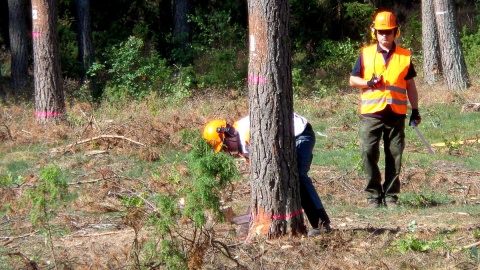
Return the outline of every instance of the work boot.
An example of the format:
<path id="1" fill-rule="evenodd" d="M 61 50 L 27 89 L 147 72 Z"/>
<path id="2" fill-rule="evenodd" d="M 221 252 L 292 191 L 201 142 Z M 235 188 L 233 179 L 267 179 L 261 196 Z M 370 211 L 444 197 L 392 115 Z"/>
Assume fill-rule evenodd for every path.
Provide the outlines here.
<path id="1" fill-rule="evenodd" d="M 321 231 L 317 228 L 312 228 L 312 229 L 308 231 L 307 236 L 310 237 L 316 236 L 321 234 Z"/>
<path id="2" fill-rule="evenodd" d="M 320 226 L 324 228 L 327 233 L 330 233 L 332 230 L 330 225 L 330 221 L 329 217 L 324 208 L 320 208 L 319 210 L 318 208 L 318 212 L 320 220 Z"/>
<path id="3" fill-rule="evenodd" d="M 382 207 L 383 206 L 382 199 L 380 198 L 368 198 L 367 201 L 367 208 L 373 209 Z"/>
<path id="4" fill-rule="evenodd" d="M 386 206 L 389 208 L 397 208 L 399 206 L 398 197 L 399 196 L 394 195 L 392 196 L 386 196 L 385 201 Z"/>
<path id="5" fill-rule="evenodd" d="M 322 222 L 321 225 L 325 230 L 326 233 L 331 233 L 332 231 L 332 227 L 331 229 L 330 223 Z"/>

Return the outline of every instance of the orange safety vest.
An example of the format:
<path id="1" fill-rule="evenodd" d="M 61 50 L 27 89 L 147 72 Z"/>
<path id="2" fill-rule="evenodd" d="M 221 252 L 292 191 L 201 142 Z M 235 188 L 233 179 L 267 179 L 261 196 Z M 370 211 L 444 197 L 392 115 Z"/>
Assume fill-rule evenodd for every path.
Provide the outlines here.
<path id="1" fill-rule="evenodd" d="M 378 76 L 382 75 L 382 87 L 375 89 L 363 89 L 361 96 L 361 114 L 369 114 L 378 112 L 382 110 L 389 104 L 394 112 L 398 114 L 406 114 L 408 101 L 407 92 L 407 84 L 405 79 L 410 65 L 410 51 L 406 49 L 396 46 L 387 67 L 381 52 L 377 52 L 377 44 L 373 44 L 362 49 L 362 59 L 364 71 L 363 74 L 365 80 L 370 80 L 372 75 Z"/>

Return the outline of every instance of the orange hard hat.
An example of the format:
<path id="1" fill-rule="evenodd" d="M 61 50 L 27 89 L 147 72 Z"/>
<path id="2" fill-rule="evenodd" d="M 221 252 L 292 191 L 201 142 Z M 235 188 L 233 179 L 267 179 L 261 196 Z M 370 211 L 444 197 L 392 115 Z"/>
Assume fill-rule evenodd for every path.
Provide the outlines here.
<path id="1" fill-rule="evenodd" d="M 204 129 L 203 134 L 204 139 L 214 148 L 214 152 L 217 153 L 222 149 L 223 144 L 224 134 L 217 131 L 218 128 L 224 128 L 228 125 L 227 124 L 225 120 L 220 120 L 216 119 L 218 120 L 213 120 L 208 123 L 207 124 Z"/>
<path id="2" fill-rule="evenodd" d="M 396 19 L 392 12 L 387 11 L 383 11 L 378 13 L 375 17 L 374 24 L 373 28 L 376 30 L 389 30 L 394 29 L 398 27 Z"/>

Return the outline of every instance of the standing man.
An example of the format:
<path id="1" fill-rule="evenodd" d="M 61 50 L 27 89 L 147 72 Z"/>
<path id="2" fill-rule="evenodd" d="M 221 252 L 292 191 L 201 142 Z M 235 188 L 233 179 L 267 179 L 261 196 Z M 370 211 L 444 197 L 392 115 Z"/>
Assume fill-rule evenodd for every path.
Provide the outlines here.
<path id="1" fill-rule="evenodd" d="M 301 204 L 304 211 L 312 227 L 308 232 L 308 236 L 320 235 L 322 227 L 327 232 L 331 231 L 329 216 L 325 210 L 321 200 L 308 174 L 313 157 L 312 153 L 315 145 L 315 134 L 310 123 L 303 117 L 294 112 L 294 127 L 297 155 L 297 163 L 299 175 Z M 249 154 L 250 121 L 248 115 L 232 124 L 227 123 L 225 120 L 215 120 L 211 121 L 205 126 L 203 136 L 206 141 L 213 147 L 216 153 L 220 151 L 236 156 L 241 156 L 248 160 Z"/>
<path id="2" fill-rule="evenodd" d="M 361 49 L 361 53 L 356 62 L 350 77 L 350 86 L 361 88 L 361 97 L 360 112 L 362 117 L 360 125 L 360 130 L 362 142 L 362 152 L 363 166 L 366 177 L 366 186 L 365 190 L 368 194 L 368 202 L 371 207 L 379 207 L 385 205 L 389 207 L 395 207 L 398 202 L 398 195 L 400 191 L 400 181 L 399 176 L 401 168 L 402 156 L 405 145 L 405 120 L 407 112 L 408 100 L 412 108 L 409 125 L 417 125 L 422 121 L 418 109 L 418 94 L 414 79 L 416 72 L 411 61 L 411 55 L 410 51 L 399 46 L 394 41 L 401 33 L 395 17 L 392 12 L 386 11 L 376 13 L 372 27 L 372 36 L 377 42 Z M 380 142 L 383 138 L 384 143 L 385 165 L 385 173 L 383 185 L 378 165 L 380 154 Z"/>

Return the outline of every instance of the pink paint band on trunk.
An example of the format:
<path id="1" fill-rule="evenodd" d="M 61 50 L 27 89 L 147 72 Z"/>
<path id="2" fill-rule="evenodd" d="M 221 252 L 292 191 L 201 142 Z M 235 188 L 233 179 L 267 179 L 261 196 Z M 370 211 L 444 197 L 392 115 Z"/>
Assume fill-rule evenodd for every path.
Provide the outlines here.
<path id="1" fill-rule="evenodd" d="M 248 82 L 253 83 L 265 83 L 266 81 L 264 77 L 254 76 L 248 76 Z"/>
<path id="2" fill-rule="evenodd" d="M 272 218 L 274 220 L 279 220 L 292 218 L 302 213 L 302 209 L 300 209 L 294 213 L 292 213 L 284 215 L 273 215 Z"/>
<path id="3" fill-rule="evenodd" d="M 40 37 L 41 35 L 41 33 L 39 32 L 32 32 L 32 37 L 36 38 L 34 37 Z"/>
<path id="4" fill-rule="evenodd" d="M 53 112 L 35 112 L 35 117 L 39 118 L 43 118 L 56 117 L 65 115 L 63 113 Z"/>

